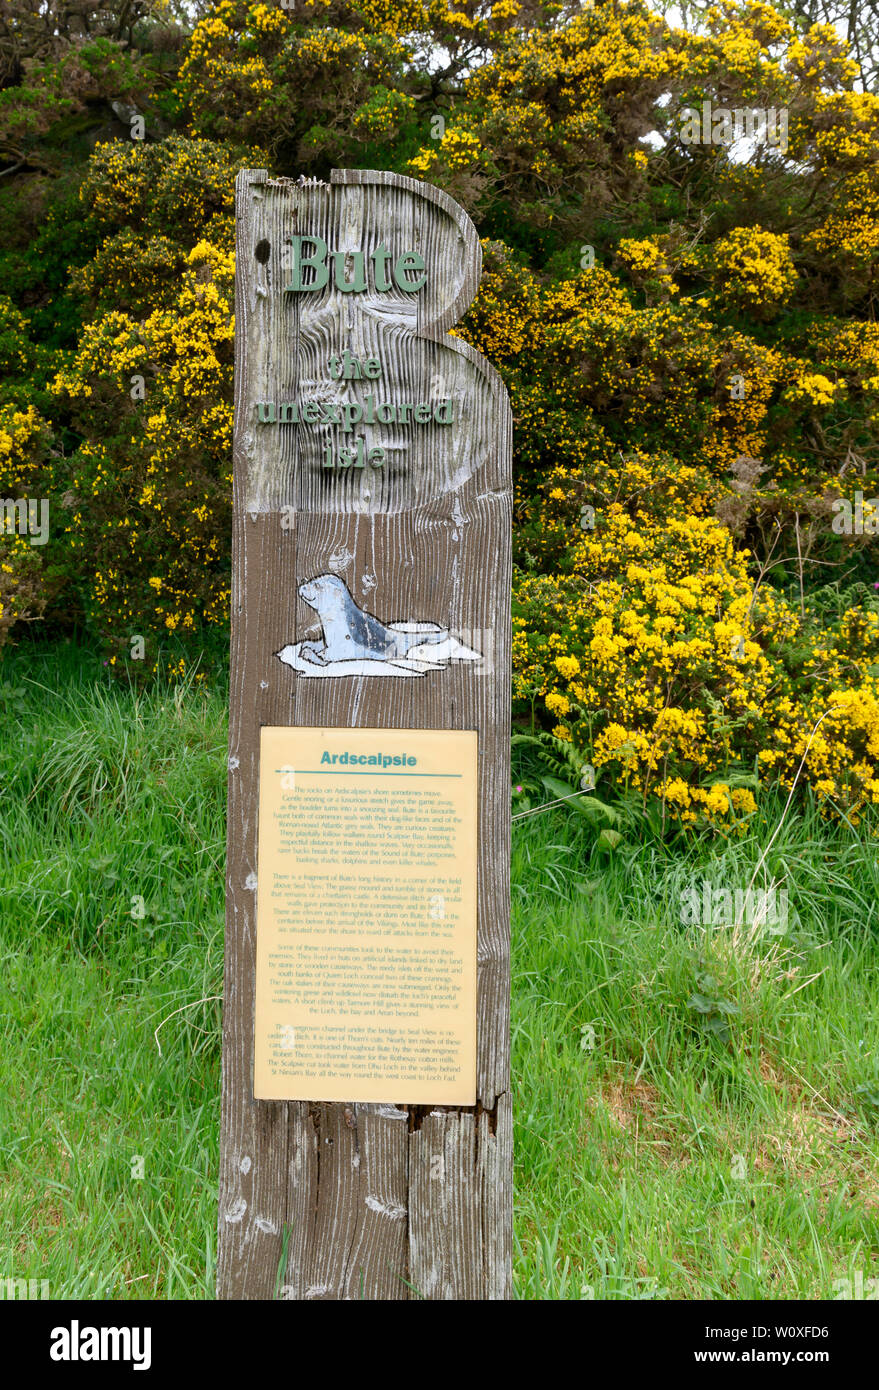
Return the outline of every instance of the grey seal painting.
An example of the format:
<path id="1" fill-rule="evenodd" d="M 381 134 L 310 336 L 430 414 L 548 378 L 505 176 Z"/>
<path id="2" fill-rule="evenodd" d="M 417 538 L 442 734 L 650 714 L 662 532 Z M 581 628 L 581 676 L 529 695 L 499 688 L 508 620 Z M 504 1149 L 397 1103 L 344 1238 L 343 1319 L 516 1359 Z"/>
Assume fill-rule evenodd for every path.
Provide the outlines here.
<path id="1" fill-rule="evenodd" d="M 452 661 L 480 662 L 481 654 L 462 644 L 449 630 L 428 622 L 398 622 L 386 624 L 357 605 L 345 583 L 335 574 L 322 574 L 301 584 L 298 591 L 301 598 L 317 613 L 322 629 L 322 639 L 287 645 L 276 654 L 281 661 L 302 675 L 334 677 L 343 675 L 420 676 L 431 670 L 442 670 Z"/>

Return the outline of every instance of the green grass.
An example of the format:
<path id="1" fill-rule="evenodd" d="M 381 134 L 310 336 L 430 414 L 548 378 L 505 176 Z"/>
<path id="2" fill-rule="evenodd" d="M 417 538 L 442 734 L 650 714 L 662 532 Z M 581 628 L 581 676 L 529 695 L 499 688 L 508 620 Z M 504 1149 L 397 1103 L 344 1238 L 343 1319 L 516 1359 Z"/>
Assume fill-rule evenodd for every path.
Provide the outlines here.
<path id="1" fill-rule="evenodd" d="M 224 693 L 166 691 L 144 697 L 106 687 L 78 654 L 60 651 L 31 665 L 0 666 L 0 684 L 25 692 L 0 714 L 0 1010 L 4 1043 L 0 1057 L 0 1150 L 3 1156 L 0 1274 L 49 1279 L 51 1297 L 211 1298 L 215 1247 L 220 994 L 222 969 L 225 764 Z"/>
<path id="2" fill-rule="evenodd" d="M 587 820 L 567 808 L 517 822 L 513 842 L 513 1083 L 516 1130 L 516 1290 L 519 1298 L 833 1298 L 847 1278 L 857 1291 L 879 1276 L 877 1121 L 879 1117 L 877 848 L 845 826 L 830 828 L 809 810 L 787 816 L 760 873 L 788 886 L 791 922 L 784 936 L 680 923 L 681 892 L 692 882 L 746 888 L 784 808 L 771 802 L 762 821 L 733 843 L 625 838 L 613 854 L 601 849 Z M 0 1014 L 4 1047 L 0 1053 L 0 1275 L 49 1280 L 51 1297 L 200 1298 L 213 1296 L 223 911 L 226 688 L 133 692 L 107 685 L 98 664 L 73 647 L 11 654 L 0 667 Z"/>
<path id="3" fill-rule="evenodd" d="M 758 837 L 707 854 L 704 847 L 663 856 L 644 846 L 621 850 L 613 866 L 572 837 L 568 823 L 544 818 L 515 836 L 513 857 L 514 951 L 513 1009 L 517 1187 L 517 1290 L 525 1298 L 829 1298 L 837 1279 L 879 1276 L 877 1228 L 877 972 L 875 851 L 802 819 L 786 823 L 770 857 L 776 877 L 789 870 L 791 924 L 785 937 L 759 937 L 723 928 L 683 928 L 679 922 L 682 884 L 699 879 L 745 887 L 762 850 Z M 694 996 L 709 997 L 739 1012 L 717 1015 L 729 1038 L 707 1031 L 712 1017 L 693 1007 Z"/>

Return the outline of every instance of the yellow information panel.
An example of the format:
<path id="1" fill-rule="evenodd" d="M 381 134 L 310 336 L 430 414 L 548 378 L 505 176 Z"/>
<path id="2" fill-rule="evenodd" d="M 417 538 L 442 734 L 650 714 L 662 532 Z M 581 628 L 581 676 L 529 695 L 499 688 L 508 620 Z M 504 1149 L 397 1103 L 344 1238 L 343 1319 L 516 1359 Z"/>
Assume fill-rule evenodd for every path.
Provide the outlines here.
<path id="1" fill-rule="evenodd" d="M 254 1094 L 256 1098 L 475 1105 L 477 889 L 477 736 L 476 732 L 265 727 L 261 731 L 258 857 Z"/>

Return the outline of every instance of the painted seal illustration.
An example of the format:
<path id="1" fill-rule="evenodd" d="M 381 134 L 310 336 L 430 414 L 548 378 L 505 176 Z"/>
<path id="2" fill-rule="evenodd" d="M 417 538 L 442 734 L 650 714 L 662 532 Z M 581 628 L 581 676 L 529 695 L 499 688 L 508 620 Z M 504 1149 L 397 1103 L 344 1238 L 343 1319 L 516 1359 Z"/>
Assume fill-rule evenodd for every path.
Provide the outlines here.
<path id="1" fill-rule="evenodd" d="M 386 624 L 357 605 L 345 583 L 335 574 L 322 574 L 301 584 L 298 591 L 301 598 L 317 613 L 322 629 L 322 640 L 303 641 L 285 646 L 276 654 L 280 660 L 301 675 L 332 677 L 348 675 L 366 675 L 404 677 L 421 676 L 432 670 L 442 670 L 454 661 L 479 662 L 483 655 L 464 644 L 448 630 L 430 622 L 398 622 Z"/>

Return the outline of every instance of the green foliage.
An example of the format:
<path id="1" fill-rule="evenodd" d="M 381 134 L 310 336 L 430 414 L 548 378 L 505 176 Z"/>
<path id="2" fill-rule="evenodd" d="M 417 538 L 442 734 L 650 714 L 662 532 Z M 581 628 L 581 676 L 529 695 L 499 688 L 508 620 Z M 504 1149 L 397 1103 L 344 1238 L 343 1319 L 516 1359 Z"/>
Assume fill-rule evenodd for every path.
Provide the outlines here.
<path id="1" fill-rule="evenodd" d="M 433 0 L 341 0 L 289 7 L 225 0 L 198 11 L 105 7 L 84 37 L 54 0 L 41 23 L 23 0 L 12 0 L 16 56 L 0 88 L 0 268 L 5 274 L 0 353 L 10 366 L 0 403 L 40 417 L 0 461 L 2 485 L 49 489 L 60 523 L 44 556 L 15 556 L 5 571 L 5 633 L 42 608 L 55 626 L 84 625 L 120 668 L 135 633 L 148 638 L 151 671 L 170 636 L 191 659 L 225 622 L 228 598 L 234 173 L 248 163 L 323 178 L 334 163 L 392 169 L 437 183 L 466 205 L 485 240 L 485 279 L 461 332 L 496 364 L 510 388 L 516 426 L 516 713 L 577 747 L 576 757 L 602 770 L 606 800 L 701 818 L 750 810 L 754 771 L 792 786 L 804 742 L 830 700 L 835 709 L 801 775 L 828 803 L 858 817 L 879 799 L 879 708 L 871 590 L 877 557 L 873 532 L 837 535 L 832 504 L 855 491 L 879 496 L 879 339 L 871 304 L 877 265 L 879 100 L 857 89 L 855 64 L 836 34 L 751 0 L 727 0 L 690 31 L 669 25 L 640 1 L 586 9 L 504 3 L 470 13 Z M 688 133 L 693 113 L 722 102 L 724 110 L 770 109 L 785 120 L 742 151 Z M 524 772 L 530 803 L 554 780 L 577 787 L 576 768 Z M 742 638 L 751 657 L 735 676 L 727 643 Z M 845 606 L 810 596 L 830 583 L 851 594 Z"/>

